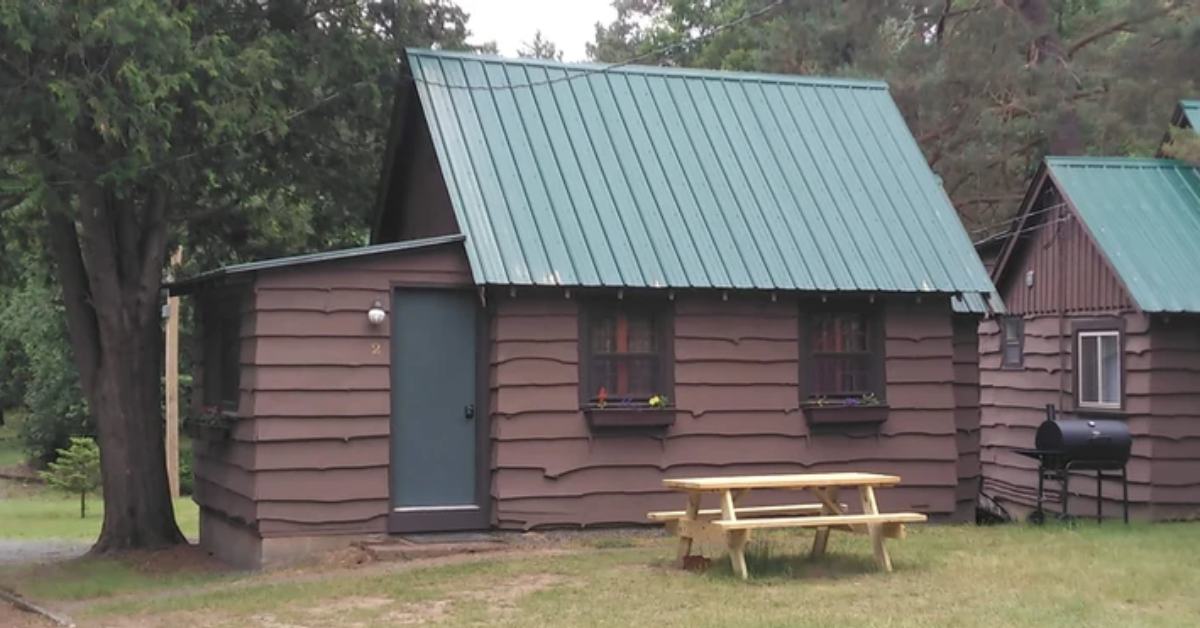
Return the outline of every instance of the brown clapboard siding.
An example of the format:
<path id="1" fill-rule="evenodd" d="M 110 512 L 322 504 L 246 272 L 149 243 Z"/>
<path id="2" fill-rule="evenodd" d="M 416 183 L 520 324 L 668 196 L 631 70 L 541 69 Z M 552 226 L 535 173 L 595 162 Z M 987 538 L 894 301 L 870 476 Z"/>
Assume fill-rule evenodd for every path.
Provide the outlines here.
<path id="1" fill-rule="evenodd" d="M 1150 393 L 1150 413 L 1153 417 L 1153 432 L 1158 438 L 1153 441 L 1152 496 L 1155 518 L 1194 518 L 1200 516 L 1200 315 L 1184 315 L 1167 318 L 1156 318 L 1150 331 L 1149 380 L 1142 385 Z"/>
<path id="2" fill-rule="evenodd" d="M 241 416 L 230 441 L 202 447 L 197 451 L 197 477 L 205 486 L 197 500 L 205 507 L 253 527 L 262 537 L 383 531 L 387 516 L 390 416 L 390 396 L 388 326 L 371 326 L 365 312 L 377 300 L 390 310 L 392 286 L 472 286 L 471 276 L 461 245 L 452 244 L 430 249 L 406 251 L 263 272 L 248 286 L 247 313 L 243 324 Z"/>
<path id="3" fill-rule="evenodd" d="M 959 521 L 970 521 L 974 520 L 981 474 L 980 451 L 980 407 L 979 320 L 977 316 L 955 315 L 953 319 L 953 354 L 956 438 L 958 457 L 958 486 L 955 519 Z"/>
<path id="4" fill-rule="evenodd" d="M 661 487 L 665 476 L 858 470 L 898 473 L 905 479 L 902 488 L 880 492 L 886 505 L 951 517 L 957 508 L 959 454 L 957 441 L 954 348 L 948 303 L 888 303 L 885 309 L 889 418 L 878 430 L 846 430 L 813 434 L 799 408 L 799 301 L 783 298 L 776 301 L 699 295 L 678 296 L 674 303 L 674 338 L 676 423 L 662 434 L 605 434 L 590 431 L 578 401 L 578 301 L 526 295 L 498 300 L 492 325 L 493 496 L 495 524 L 502 528 L 642 524 L 647 510 L 678 507 L 679 496 Z"/>

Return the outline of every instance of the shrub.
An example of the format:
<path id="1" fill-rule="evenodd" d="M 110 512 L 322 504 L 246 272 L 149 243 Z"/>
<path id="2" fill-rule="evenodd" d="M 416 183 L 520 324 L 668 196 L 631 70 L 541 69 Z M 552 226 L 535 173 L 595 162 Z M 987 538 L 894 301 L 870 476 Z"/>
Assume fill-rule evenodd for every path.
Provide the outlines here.
<path id="1" fill-rule="evenodd" d="M 0 338 L 19 348 L 11 354 L 23 356 L 18 376 L 22 378 L 22 402 L 29 411 L 19 430 L 19 436 L 26 452 L 36 466 L 43 467 L 54 459 L 56 450 L 69 447 L 71 436 L 94 436 L 94 429 L 79 384 L 77 371 L 72 359 L 58 287 L 43 278 L 31 273 L 22 285 L 0 296 Z"/>
<path id="2" fill-rule="evenodd" d="M 86 495 L 98 489 L 101 481 L 99 448 L 93 439 L 84 437 L 71 437 L 69 448 L 57 450 L 57 460 L 48 464 L 48 470 L 39 473 L 43 480 L 52 487 L 70 494 L 78 494 L 80 498 L 80 519 L 86 516 Z"/>

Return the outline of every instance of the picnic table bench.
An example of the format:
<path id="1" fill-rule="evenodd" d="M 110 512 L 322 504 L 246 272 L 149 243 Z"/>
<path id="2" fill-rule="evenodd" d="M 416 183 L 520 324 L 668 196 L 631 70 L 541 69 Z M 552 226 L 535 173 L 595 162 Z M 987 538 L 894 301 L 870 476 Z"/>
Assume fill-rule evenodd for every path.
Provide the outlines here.
<path id="1" fill-rule="evenodd" d="M 649 520 L 667 523 L 679 537 L 678 557 L 682 560 L 691 553 L 694 541 L 726 544 L 734 571 L 742 579 L 749 578 L 744 555 L 751 530 L 786 528 L 817 528 L 811 555 L 817 558 L 825 553 L 829 532 L 835 530 L 867 534 L 871 541 L 877 565 L 886 572 L 893 569 L 884 543 L 884 538 L 904 538 L 904 524 L 927 521 L 924 514 L 908 512 L 880 513 L 873 489 L 897 485 L 901 480 L 898 476 L 867 473 L 825 473 L 666 479 L 665 487 L 687 493 L 686 510 L 647 513 Z M 808 490 L 816 496 L 819 503 L 737 507 L 738 501 L 754 489 Z M 846 504 L 839 502 L 839 491 L 846 488 L 858 489 L 862 514 L 849 514 Z M 701 499 L 706 494 L 718 494 L 720 507 L 716 509 L 700 509 Z"/>

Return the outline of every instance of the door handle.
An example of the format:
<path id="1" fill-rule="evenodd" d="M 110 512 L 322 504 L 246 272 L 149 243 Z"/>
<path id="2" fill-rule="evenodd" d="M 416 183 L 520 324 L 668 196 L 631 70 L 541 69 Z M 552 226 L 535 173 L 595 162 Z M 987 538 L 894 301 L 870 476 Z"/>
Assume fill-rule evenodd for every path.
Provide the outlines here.
<path id="1" fill-rule="evenodd" d="M 475 416 L 475 404 L 468 404 L 464 406 L 464 416 L 466 420 L 472 420 Z"/>

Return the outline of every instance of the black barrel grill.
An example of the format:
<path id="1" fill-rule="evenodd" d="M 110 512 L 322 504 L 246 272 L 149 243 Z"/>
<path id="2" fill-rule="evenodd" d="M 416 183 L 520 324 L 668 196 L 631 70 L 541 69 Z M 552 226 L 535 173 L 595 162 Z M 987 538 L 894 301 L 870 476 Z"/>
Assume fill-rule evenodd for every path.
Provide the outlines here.
<path id="1" fill-rule="evenodd" d="M 1128 524 L 1129 516 L 1126 465 L 1130 456 L 1132 440 L 1128 427 L 1124 421 L 1078 415 L 1074 418 L 1060 418 L 1054 405 L 1046 405 L 1047 418 L 1037 429 L 1034 449 L 1017 449 L 1017 453 L 1036 459 L 1039 463 L 1037 495 L 1037 507 L 1030 520 L 1039 523 L 1045 521 L 1044 498 L 1045 480 L 1057 481 L 1061 488 L 1061 510 L 1059 518 L 1069 519 L 1070 481 L 1071 473 L 1075 471 L 1094 471 L 1096 480 L 1096 519 L 1102 521 L 1102 486 L 1105 479 L 1120 480 L 1122 489 L 1123 521 Z"/>

